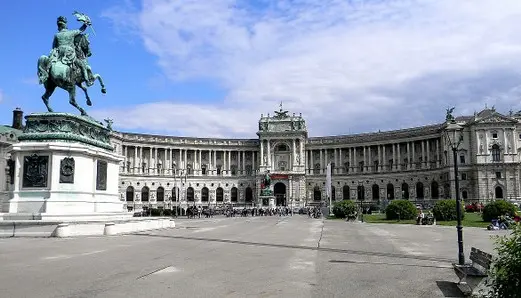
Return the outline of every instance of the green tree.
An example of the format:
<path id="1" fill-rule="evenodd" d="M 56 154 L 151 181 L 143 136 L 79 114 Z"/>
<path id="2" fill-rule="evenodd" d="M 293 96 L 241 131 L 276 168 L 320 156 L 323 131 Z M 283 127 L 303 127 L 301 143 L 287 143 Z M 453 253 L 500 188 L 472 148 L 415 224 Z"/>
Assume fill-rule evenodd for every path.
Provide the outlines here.
<path id="1" fill-rule="evenodd" d="M 511 203 L 503 200 L 497 200 L 488 204 L 484 207 L 482 217 L 484 221 L 489 222 L 494 219 L 496 219 L 500 216 L 504 215 L 509 214 L 513 216 L 516 210 L 516 206 Z"/>
<path id="2" fill-rule="evenodd" d="M 437 221 L 446 221 L 457 220 L 456 200 L 452 199 L 448 199 L 444 200 L 438 200 L 433 208 L 433 214 Z M 463 204 L 461 204 L 461 219 L 463 219 L 465 215 L 465 209 Z"/>
<path id="3" fill-rule="evenodd" d="M 512 234 L 504 236 L 496 236 L 495 247 L 497 252 L 497 256 L 494 260 L 489 275 L 490 276 L 489 283 L 491 289 L 487 296 L 488 297 L 503 298 L 521 298 L 521 227 L 518 223 L 513 229 Z"/>
<path id="4" fill-rule="evenodd" d="M 344 201 L 336 202 L 333 206 L 333 214 L 334 214 L 336 218 L 346 218 L 348 214 L 352 214 L 356 211 L 357 207 L 353 201 L 351 200 L 342 200 Z"/>
<path id="5" fill-rule="evenodd" d="M 416 208 L 413 203 L 407 200 L 392 200 L 385 210 L 386 214 L 386 219 L 391 220 L 397 220 L 399 219 L 408 220 L 416 218 L 418 212 Z"/>

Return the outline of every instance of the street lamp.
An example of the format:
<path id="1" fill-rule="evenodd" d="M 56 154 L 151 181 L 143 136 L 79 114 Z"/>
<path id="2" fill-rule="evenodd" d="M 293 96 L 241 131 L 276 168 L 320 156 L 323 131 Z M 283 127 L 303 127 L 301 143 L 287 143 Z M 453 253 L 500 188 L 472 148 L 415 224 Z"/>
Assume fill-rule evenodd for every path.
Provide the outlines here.
<path id="1" fill-rule="evenodd" d="M 178 215 L 178 195 L 176 179 L 177 165 L 175 161 L 172 164 L 173 173 L 174 177 L 174 198 L 176 203 L 175 210 L 175 216 L 177 219 Z"/>
<path id="2" fill-rule="evenodd" d="M 360 203 L 360 212 L 361 220 L 362 224 L 364 222 L 363 213 L 364 212 L 363 208 L 363 204 L 365 192 L 365 189 L 363 189 L 363 181 L 358 181 L 357 194 L 358 192 L 358 199 Z"/>
<path id="3" fill-rule="evenodd" d="M 458 148 L 461 143 L 463 139 L 463 135 L 461 133 L 462 128 L 453 118 L 450 123 L 446 126 L 445 131 L 445 137 L 448 144 L 453 152 L 454 173 L 455 179 L 456 202 L 457 222 L 457 227 L 458 249 L 458 261 L 459 265 L 464 265 L 465 260 L 463 248 L 463 239 L 461 219 L 461 213 L 462 215 L 459 187 L 458 173 L 457 154 Z"/>

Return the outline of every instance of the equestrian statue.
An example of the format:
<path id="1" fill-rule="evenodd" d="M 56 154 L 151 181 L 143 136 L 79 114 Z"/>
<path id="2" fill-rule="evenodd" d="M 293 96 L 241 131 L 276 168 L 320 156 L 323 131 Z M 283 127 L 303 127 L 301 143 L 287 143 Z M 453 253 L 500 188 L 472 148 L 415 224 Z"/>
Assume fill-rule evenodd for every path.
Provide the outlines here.
<path id="1" fill-rule="evenodd" d="M 90 43 L 88 39 L 88 34 L 84 33 L 87 28 L 93 26 L 90 19 L 87 15 L 77 12 L 72 13 L 83 24 L 78 30 L 68 30 L 66 17 L 62 16 L 58 17 L 57 21 L 58 31 L 54 36 L 52 47 L 49 56 L 42 55 L 38 60 L 38 73 L 39 83 L 44 85 L 45 89 L 42 99 L 49 112 L 53 112 L 53 110 L 49 105 L 49 99 L 57 87 L 61 88 L 68 92 L 69 96 L 69 103 L 80 111 L 82 116 L 87 116 L 87 112 L 76 103 L 76 86 L 80 87 L 84 92 L 86 97 L 86 104 L 91 107 L 92 103 L 88 94 L 87 88 L 93 85 L 97 79 L 100 84 L 102 94 L 107 92 L 100 74 L 94 74 L 86 59 L 91 56 Z"/>

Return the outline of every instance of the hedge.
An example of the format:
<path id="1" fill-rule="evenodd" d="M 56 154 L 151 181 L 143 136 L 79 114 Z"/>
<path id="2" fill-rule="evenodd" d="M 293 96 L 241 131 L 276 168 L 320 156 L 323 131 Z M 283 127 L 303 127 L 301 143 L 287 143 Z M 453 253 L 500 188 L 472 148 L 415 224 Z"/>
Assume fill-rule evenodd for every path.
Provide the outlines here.
<path id="1" fill-rule="evenodd" d="M 391 220 L 408 220 L 416 218 L 418 212 L 414 204 L 407 200 L 392 200 L 385 210 L 386 214 L 386 219 Z"/>
<path id="2" fill-rule="evenodd" d="M 448 221 L 457 220 L 456 200 L 451 199 L 448 199 L 444 200 L 437 201 L 433 209 L 433 213 L 436 220 L 441 221 Z M 462 203 L 461 208 L 461 219 L 463 219 L 465 215 L 464 209 L 464 205 Z"/>

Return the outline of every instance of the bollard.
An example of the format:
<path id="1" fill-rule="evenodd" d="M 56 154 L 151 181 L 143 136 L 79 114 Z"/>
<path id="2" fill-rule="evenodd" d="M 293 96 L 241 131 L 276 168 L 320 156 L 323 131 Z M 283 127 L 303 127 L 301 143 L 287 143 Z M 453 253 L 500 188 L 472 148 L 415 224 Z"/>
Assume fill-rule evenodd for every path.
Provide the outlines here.
<path id="1" fill-rule="evenodd" d="M 55 233 L 55 237 L 61 238 L 70 236 L 70 228 L 68 223 L 60 223 L 55 230 L 54 235 Z"/>
<path id="2" fill-rule="evenodd" d="M 105 223 L 104 231 L 104 235 L 108 236 L 109 235 L 115 235 L 117 234 L 116 230 L 116 226 L 115 223 L 111 222 L 107 223 Z"/>

